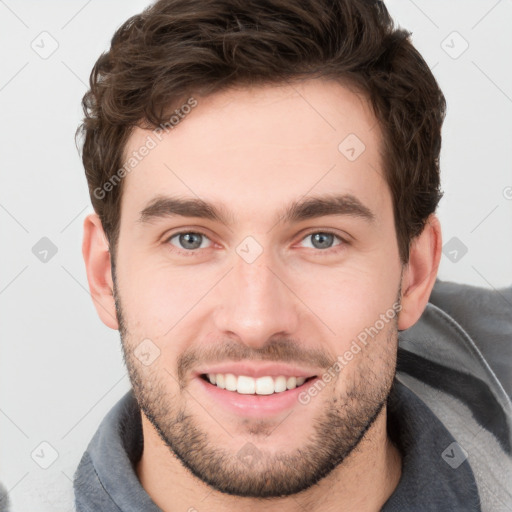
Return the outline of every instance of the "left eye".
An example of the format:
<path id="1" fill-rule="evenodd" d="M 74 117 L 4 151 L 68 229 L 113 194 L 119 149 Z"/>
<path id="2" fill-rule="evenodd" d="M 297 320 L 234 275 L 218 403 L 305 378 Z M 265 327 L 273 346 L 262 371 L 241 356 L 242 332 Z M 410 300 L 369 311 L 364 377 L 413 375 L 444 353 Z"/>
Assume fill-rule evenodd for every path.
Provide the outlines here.
<path id="1" fill-rule="evenodd" d="M 338 239 L 340 241 L 336 246 L 341 244 L 343 241 L 341 238 L 333 233 L 327 232 L 313 232 L 305 236 L 302 240 L 306 240 L 311 237 L 311 243 L 310 247 L 323 250 L 332 248 L 334 239 Z"/>
<path id="2" fill-rule="evenodd" d="M 181 232 L 183 233 L 178 233 L 170 237 L 168 240 L 171 244 L 177 246 L 171 241 L 177 238 L 180 245 L 176 247 L 182 249 L 193 250 L 208 247 L 202 244 L 204 240 L 210 240 L 204 234 L 195 232 Z"/>

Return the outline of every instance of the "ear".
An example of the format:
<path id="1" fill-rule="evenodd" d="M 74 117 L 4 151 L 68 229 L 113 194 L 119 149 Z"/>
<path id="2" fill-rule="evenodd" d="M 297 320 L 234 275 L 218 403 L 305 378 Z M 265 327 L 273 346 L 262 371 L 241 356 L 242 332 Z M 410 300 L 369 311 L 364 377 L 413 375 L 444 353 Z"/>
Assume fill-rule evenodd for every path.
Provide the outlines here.
<path id="1" fill-rule="evenodd" d="M 440 222 L 435 214 L 431 214 L 427 220 L 423 232 L 412 241 L 410 248 L 410 256 L 408 264 L 404 267 L 404 271 L 401 290 L 401 301 L 402 309 L 399 314 L 398 325 L 398 330 L 404 330 L 415 324 L 421 316 L 426 306 L 436 279 L 441 256 L 442 238 Z"/>
<path id="2" fill-rule="evenodd" d="M 87 216 L 84 222 L 84 230 L 82 248 L 82 252 L 85 263 L 90 292 L 97 312 L 104 324 L 113 329 L 119 330 L 113 293 L 113 283 L 111 269 L 111 262 L 108 242 L 103 230 L 101 221 L 98 215 L 94 213 Z"/>

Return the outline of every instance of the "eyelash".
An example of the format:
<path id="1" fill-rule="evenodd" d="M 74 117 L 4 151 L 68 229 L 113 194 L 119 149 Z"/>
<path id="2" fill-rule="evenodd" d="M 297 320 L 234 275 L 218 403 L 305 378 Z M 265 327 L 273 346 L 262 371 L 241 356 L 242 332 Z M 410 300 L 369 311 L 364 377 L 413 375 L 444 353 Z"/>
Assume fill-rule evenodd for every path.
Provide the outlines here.
<path id="1" fill-rule="evenodd" d="M 318 230 L 318 229 L 307 233 L 301 238 L 301 242 L 310 236 L 318 233 L 335 236 L 341 243 L 327 249 L 318 249 L 314 252 L 324 255 L 331 255 L 343 249 L 349 242 L 338 234 L 332 231 L 326 230 Z M 195 234 L 200 235 L 210 240 L 206 234 L 200 231 L 187 230 L 174 233 L 165 239 L 164 241 L 171 252 L 186 256 L 195 256 L 199 255 L 200 250 L 198 249 L 184 250 L 170 244 L 170 240 L 177 236 L 184 234 Z"/>

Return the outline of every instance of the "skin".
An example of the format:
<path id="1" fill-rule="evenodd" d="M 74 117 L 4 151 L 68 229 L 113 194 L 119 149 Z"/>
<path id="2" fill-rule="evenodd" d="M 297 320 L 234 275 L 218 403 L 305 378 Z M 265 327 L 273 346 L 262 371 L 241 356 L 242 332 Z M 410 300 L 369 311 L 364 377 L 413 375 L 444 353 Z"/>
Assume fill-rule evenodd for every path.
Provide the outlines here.
<path id="1" fill-rule="evenodd" d="M 263 505 L 268 511 L 317 510 L 378 511 L 393 492 L 401 476 L 401 456 L 386 433 L 386 399 L 395 371 L 398 329 L 408 329 L 420 318 L 432 290 L 440 261 L 441 231 L 438 219 L 432 214 L 422 234 L 412 242 L 409 263 L 401 266 L 395 234 L 391 194 L 382 174 L 380 129 L 364 98 L 335 82 L 311 79 L 297 84 L 236 89 L 197 99 L 199 105 L 156 145 L 125 179 L 114 284 L 108 244 L 97 214 L 85 219 L 83 250 L 90 289 L 100 318 L 109 328 L 120 329 L 127 367 L 142 413 L 144 452 L 135 470 L 144 488 L 162 510 L 260 511 Z M 230 361 L 237 357 L 255 364 L 267 361 L 311 361 L 310 370 L 321 375 L 324 363 L 346 353 L 354 339 L 400 299 L 401 311 L 307 405 L 299 404 L 263 418 L 246 417 L 211 402 L 193 371 L 214 360 Z M 297 199 L 334 193 L 351 193 L 375 214 L 374 222 L 350 215 L 329 215 L 293 223 L 275 222 L 284 206 Z M 221 205 L 233 216 L 232 223 L 177 216 L 139 222 L 140 213 L 157 194 L 200 198 Z M 367 146 L 358 158 L 350 162 L 338 149 L 339 143 L 352 132 Z M 147 338 L 161 351 L 151 366 L 142 365 L 132 352 Z M 251 235 L 263 250 L 253 263 L 247 263 L 235 249 Z M 205 233 L 196 255 L 176 253 L 190 251 L 173 235 L 180 232 Z M 331 249 L 316 248 L 310 235 L 330 231 L 346 240 L 332 239 Z M 127 144 L 126 155 L 143 145 L 150 131 L 134 130 Z M 236 455 L 249 443 L 256 451 L 258 463 L 249 467 Z M 285 496 L 262 499 L 256 494 L 276 492 L 264 477 L 268 475 L 287 492 Z M 207 440 L 191 447 L 191 428 Z M 192 354 L 198 357 L 183 367 L 183 356 Z M 324 473 L 313 486 L 314 474 L 323 468 Z M 239 496 L 251 488 L 256 496 Z"/>

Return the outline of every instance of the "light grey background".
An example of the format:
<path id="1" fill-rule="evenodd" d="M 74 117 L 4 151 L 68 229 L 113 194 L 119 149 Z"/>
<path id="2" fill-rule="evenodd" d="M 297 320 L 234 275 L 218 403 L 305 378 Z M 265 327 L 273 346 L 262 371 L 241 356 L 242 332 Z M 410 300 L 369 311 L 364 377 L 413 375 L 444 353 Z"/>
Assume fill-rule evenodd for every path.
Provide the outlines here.
<path id="1" fill-rule="evenodd" d="M 130 387 L 122 361 L 118 333 L 105 327 L 97 318 L 89 293 L 81 253 L 82 219 L 91 211 L 84 174 L 74 143 L 74 133 L 81 117 L 80 101 L 86 90 L 90 69 L 102 51 L 106 50 L 113 32 L 125 19 L 146 7 L 147 1 L 0 1 L 0 43 L 1 172 L 0 215 L 2 230 L 0 291 L 1 331 L 0 383 L 0 479 L 9 491 L 15 512 L 65 512 L 73 510 L 71 478 L 82 454 L 103 416 Z M 491 0 L 395 0 L 386 2 L 397 23 L 413 32 L 413 40 L 439 81 L 448 102 L 441 159 L 444 196 L 439 209 L 445 246 L 439 278 L 497 289 L 512 284 L 512 68 L 510 58 L 512 54 L 512 2 Z M 57 247 L 56 255 L 46 254 L 47 262 L 40 261 L 31 249 L 45 236 Z"/>

